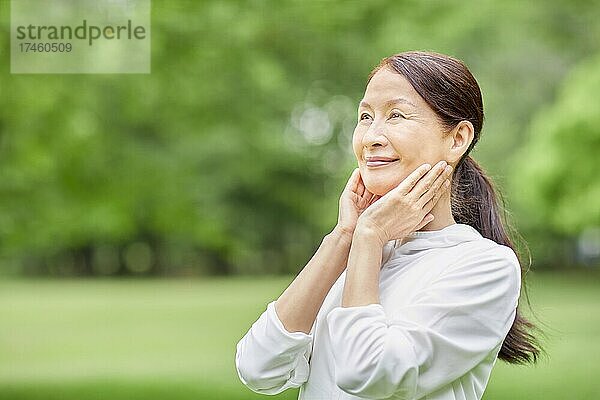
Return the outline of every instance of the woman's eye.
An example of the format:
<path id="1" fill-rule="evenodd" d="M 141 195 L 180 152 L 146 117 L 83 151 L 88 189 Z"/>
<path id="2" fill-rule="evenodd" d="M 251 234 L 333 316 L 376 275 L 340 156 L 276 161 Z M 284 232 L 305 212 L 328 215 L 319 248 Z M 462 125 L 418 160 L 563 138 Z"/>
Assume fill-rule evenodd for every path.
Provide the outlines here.
<path id="1" fill-rule="evenodd" d="M 392 113 L 390 117 L 391 118 L 395 118 L 403 116 L 400 113 L 396 112 L 392 112 Z"/>
<path id="2" fill-rule="evenodd" d="M 361 114 L 360 118 L 361 122 L 364 118 L 365 117 L 370 117 L 370 115 L 366 113 L 362 113 L 364 114 Z"/>

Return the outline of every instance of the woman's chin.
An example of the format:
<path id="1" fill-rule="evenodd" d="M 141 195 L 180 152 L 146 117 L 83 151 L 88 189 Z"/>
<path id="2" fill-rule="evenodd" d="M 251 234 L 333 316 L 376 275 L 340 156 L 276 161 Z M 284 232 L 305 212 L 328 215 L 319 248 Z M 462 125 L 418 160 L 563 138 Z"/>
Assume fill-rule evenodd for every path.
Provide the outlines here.
<path id="1" fill-rule="evenodd" d="M 389 192 L 391 190 L 396 186 L 392 183 L 386 182 L 381 182 L 378 181 L 374 182 L 365 182 L 365 186 L 367 190 L 376 195 L 382 196 Z"/>
<path id="2" fill-rule="evenodd" d="M 365 171 L 363 174 L 363 181 L 367 190 L 376 195 L 382 196 L 400 184 L 402 180 L 399 180 L 402 176 L 395 171 L 391 171 L 388 173 L 380 174 L 378 170 L 375 174 L 371 171 Z"/>

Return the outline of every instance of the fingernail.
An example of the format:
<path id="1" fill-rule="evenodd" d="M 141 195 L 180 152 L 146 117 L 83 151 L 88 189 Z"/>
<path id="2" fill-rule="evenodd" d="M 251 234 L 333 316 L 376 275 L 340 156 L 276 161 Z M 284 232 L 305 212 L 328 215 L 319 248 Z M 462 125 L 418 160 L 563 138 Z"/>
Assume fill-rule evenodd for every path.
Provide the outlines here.
<path id="1" fill-rule="evenodd" d="M 443 168 L 447 165 L 446 161 L 442 160 L 441 163 L 441 167 Z"/>

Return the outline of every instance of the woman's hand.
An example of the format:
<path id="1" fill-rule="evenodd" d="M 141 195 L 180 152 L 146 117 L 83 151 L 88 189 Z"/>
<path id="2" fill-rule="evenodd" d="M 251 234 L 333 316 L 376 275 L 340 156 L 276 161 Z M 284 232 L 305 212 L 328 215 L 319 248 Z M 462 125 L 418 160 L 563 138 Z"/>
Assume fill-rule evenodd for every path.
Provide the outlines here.
<path id="1" fill-rule="evenodd" d="M 357 223 L 359 228 L 375 235 L 384 246 L 390 240 L 405 238 L 409 233 L 420 229 L 433 220 L 433 215 L 429 213 L 450 185 L 449 177 L 452 169 L 445 161 L 441 161 L 432 168 L 429 164 L 424 164 L 416 169 L 396 187 L 384 195 L 374 204 L 361 214 Z"/>
<path id="2" fill-rule="evenodd" d="M 368 207 L 381 197 L 370 192 L 366 188 L 360 174 L 359 168 L 356 168 L 352 173 L 340 197 L 339 204 L 339 210 L 338 221 L 335 229 L 344 234 L 353 235 L 359 217 L 364 211 Z"/>

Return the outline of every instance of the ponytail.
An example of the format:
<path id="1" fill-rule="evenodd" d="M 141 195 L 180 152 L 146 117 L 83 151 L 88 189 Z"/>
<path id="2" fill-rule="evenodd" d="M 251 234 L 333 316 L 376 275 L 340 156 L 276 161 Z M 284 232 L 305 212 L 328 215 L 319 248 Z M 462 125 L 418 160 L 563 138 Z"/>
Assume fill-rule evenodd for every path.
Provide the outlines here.
<path id="1" fill-rule="evenodd" d="M 520 260 L 522 287 L 525 291 L 528 305 L 530 304 L 525 281 L 526 273 L 518 254 L 505 229 L 508 226 L 514 233 L 519 234 L 501 218 L 501 214 L 507 219 L 502 196 L 502 210 L 499 206 L 493 185 L 479 165 L 468 155 L 480 137 L 484 119 L 482 94 L 477 81 L 462 61 L 447 55 L 428 51 L 408 51 L 384 58 L 370 73 L 368 82 L 379 69 L 386 67 L 405 77 L 436 114 L 445 130 L 449 131 L 462 121 L 467 120 L 473 125 L 474 133 L 473 140 L 455 167 L 451 191 L 451 211 L 456 222 L 472 226 L 484 237 L 511 248 Z M 516 315 L 510 330 L 505 338 L 498 356 L 502 360 L 514 364 L 536 363 L 543 349 L 531 332 L 539 329 L 521 315 L 517 306 Z"/>
<path id="2" fill-rule="evenodd" d="M 451 207 L 453 216 L 456 222 L 469 225 L 476 229 L 484 237 L 511 248 L 515 250 L 514 245 L 505 231 L 498 204 L 494 186 L 480 166 L 470 156 L 466 155 L 456 165 L 451 194 Z M 539 357 L 541 347 L 536 338 L 528 331 L 538 328 L 521 315 L 517 305 L 516 315 L 512 325 L 502 345 L 498 358 L 509 363 L 519 364 L 536 363 Z M 523 263 L 519 258 L 522 274 L 522 284 L 527 295 L 525 275 L 527 271 L 523 267 Z"/>

